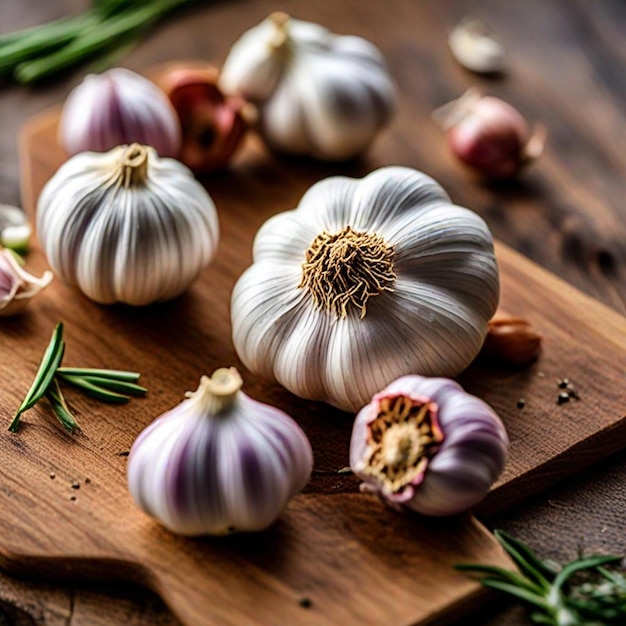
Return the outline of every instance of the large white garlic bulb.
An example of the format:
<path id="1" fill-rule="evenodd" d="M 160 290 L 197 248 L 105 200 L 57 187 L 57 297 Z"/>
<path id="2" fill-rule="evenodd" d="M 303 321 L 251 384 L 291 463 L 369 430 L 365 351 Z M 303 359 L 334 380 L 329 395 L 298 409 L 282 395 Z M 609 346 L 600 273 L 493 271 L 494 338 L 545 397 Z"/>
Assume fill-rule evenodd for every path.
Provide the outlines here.
<path id="1" fill-rule="evenodd" d="M 240 358 L 251 371 L 276 380 L 298 396 L 325 401 L 345 410 L 356 410 L 367 404 L 375 393 L 401 375 L 452 376 L 464 369 L 479 352 L 499 298 L 499 281 L 491 234 L 484 221 L 472 211 L 452 204 L 446 193 L 434 180 L 420 172 L 405 167 L 385 167 L 360 180 L 334 176 L 317 183 L 306 192 L 297 209 L 271 217 L 260 229 L 254 243 L 254 264 L 238 279 L 231 301 L 233 341 Z"/>
<path id="2" fill-rule="evenodd" d="M 118 147 L 106 153 L 83 152 L 65 163 L 44 187 L 37 205 L 37 231 L 42 248 L 53 271 L 64 281 L 81 289 L 89 298 L 104 304 L 119 302 L 135 305 L 143 305 L 176 297 L 186 289 L 213 257 L 218 244 L 218 221 L 216 209 L 208 193 L 194 178 L 190 170 L 174 159 L 159 158 L 154 149 L 136 144 Z"/>
<path id="3" fill-rule="evenodd" d="M 340 160 L 353 157 L 365 150 L 379 130 L 389 121 L 395 105 L 394 86 L 380 51 L 370 42 L 360 37 L 336 35 L 320 25 L 290 18 L 278 11 L 242 35 L 232 48 L 224 64 L 219 85 L 227 93 L 243 96 L 257 105 L 260 113 L 260 131 L 271 146 L 283 152 L 312 156 L 324 160 Z"/>

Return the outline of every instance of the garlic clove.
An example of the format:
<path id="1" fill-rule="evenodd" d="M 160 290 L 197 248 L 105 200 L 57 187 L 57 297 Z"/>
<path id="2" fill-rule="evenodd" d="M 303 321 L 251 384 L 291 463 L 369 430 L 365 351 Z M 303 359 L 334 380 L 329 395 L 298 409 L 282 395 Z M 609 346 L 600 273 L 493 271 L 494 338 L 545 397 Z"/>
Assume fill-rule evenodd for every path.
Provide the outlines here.
<path id="1" fill-rule="evenodd" d="M 500 99 L 480 94 L 477 90 L 471 89 L 460 98 L 434 110 L 433 115 L 444 129 L 451 152 L 463 163 L 486 177 L 495 179 L 512 177 L 541 155 L 546 137 L 546 129 L 541 124 L 533 130 L 517 109 Z"/>
<path id="2" fill-rule="evenodd" d="M 244 99 L 237 97 L 226 98 L 218 86 L 219 69 L 206 65 L 178 63 L 166 66 L 154 76 L 155 83 L 165 92 L 176 111 L 182 127 L 182 145 L 180 153 L 180 160 L 196 173 L 208 173 L 224 167 L 237 149 L 247 130 L 248 124 L 244 110 L 247 104 Z"/>
<path id="3" fill-rule="evenodd" d="M 356 475 L 364 480 L 363 489 L 377 494 L 389 505 L 400 510 L 408 509 L 426 515 L 441 516 L 458 514 L 477 504 L 485 495 L 504 467 L 509 445 L 507 433 L 499 417 L 486 403 L 467 393 L 455 382 L 449 379 L 406 376 L 396 380 L 372 398 L 371 402 L 360 411 L 355 420 L 351 439 L 350 465 Z"/>
<path id="4" fill-rule="evenodd" d="M 277 408 L 255 401 L 240 390 L 241 378 L 234 368 L 223 368 L 216 371 L 211 378 L 203 377 L 196 392 L 187 394 L 187 399 L 154 421 L 138 436 L 131 449 L 128 464 L 128 483 L 131 494 L 140 508 L 157 519 L 173 532 L 191 536 L 207 534 L 219 535 L 240 531 L 256 531 L 265 529 L 274 522 L 288 502 L 307 483 L 311 473 L 313 460 L 310 443 L 295 421 Z"/>
<path id="5" fill-rule="evenodd" d="M 467 69 L 479 73 L 494 73 L 501 72 L 506 68 L 507 62 L 506 49 L 497 37 L 491 33 L 482 21 L 474 18 L 465 18 L 451 32 L 448 41 L 452 54 L 459 63 Z"/>
<path id="6" fill-rule="evenodd" d="M 136 142 L 151 146 L 163 157 L 174 157 L 178 155 L 181 143 L 181 130 L 175 111 L 165 94 L 151 81 L 136 73 L 124 68 L 114 68 L 102 74 L 90 74 L 69 95 L 64 104 L 59 125 L 59 141 L 70 156 L 88 151 L 105 152 L 117 146 Z"/>
<path id="7" fill-rule="evenodd" d="M 14 250 L 17 252 L 24 252 L 28 250 L 32 231 L 25 214 L 22 210 L 17 207 L 4 204 L 0 204 L 0 246 Z"/>
<path id="8" fill-rule="evenodd" d="M 39 278 L 24 270 L 11 250 L 5 249 L 0 249 L 0 317 L 8 317 L 22 312 L 32 298 L 50 283 L 53 277 L 51 272 L 47 271 Z"/>

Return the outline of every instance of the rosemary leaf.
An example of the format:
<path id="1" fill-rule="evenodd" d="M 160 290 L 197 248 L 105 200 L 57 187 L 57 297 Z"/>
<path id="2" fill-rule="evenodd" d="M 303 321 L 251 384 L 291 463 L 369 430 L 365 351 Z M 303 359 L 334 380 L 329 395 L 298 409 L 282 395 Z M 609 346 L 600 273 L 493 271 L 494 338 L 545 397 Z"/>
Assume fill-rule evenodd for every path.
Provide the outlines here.
<path id="1" fill-rule="evenodd" d="M 73 376 L 65 374 L 62 379 L 70 384 L 83 390 L 88 394 L 104 402 L 111 403 L 125 403 L 131 400 L 129 396 L 113 392 L 98 386 L 88 381 L 84 378 L 79 376 Z"/>
<path id="2" fill-rule="evenodd" d="M 129 395 L 142 396 L 147 393 L 147 389 L 139 385 L 132 383 L 104 377 L 88 376 L 81 376 L 80 379 L 85 382 L 105 390 L 116 392 Z M 67 380 L 72 384 L 71 381 Z"/>
<path id="3" fill-rule="evenodd" d="M 553 583 L 553 588 L 560 589 L 569 578 L 576 572 L 589 569 L 594 569 L 600 566 L 620 561 L 622 557 L 614 556 L 594 556 L 586 558 L 575 560 L 564 566 L 563 568 L 556 577 Z"/>
<path id="4" fill-rule="evenodd" d="M 46 393 L 46 397 L 51 404 L 57 418 L 60 423 L 65 429 L 73 434 L 76 430 L 80 430 L 80 426 L 71 412 L 68 407 L 63 396 L 57 380 L 55 378 L 52 384 L 48 389 Z"/>
<path id="5" fill-rule="evenodd" d="M 54 377 L 56 370 L 60 364 L 64 353 L 63 328 L 63 324 L 59 321 L 54 330 L 50 342 L 44 354 L 34 380 L 25 398 L 21 404 L 9 427 L 9 431 L 16 432 L 18 427 L 20 417 L 27 410 L 31 408 L 44 396 Z"/>
<path id="6" fill-rule="evenodd" d="M 504 582 L 509 582 L 523 588 L 527 589 L 530 593 L 539 594 L 544 594 L 544 587 L 536 584 L 516 572 L 493 566 L 473 564 L 457 564 L 454 569 L 480 574 L 487 574 L 494 579 L 498 579 Z"/>
<path id="7" fill-rule="evenodd" d="M 550 603 L 541 596 L 531 592 L 514 584 L 508 583 L 501 580 L 489 578 L 481 579 L 481 583 L 485 586 L 502 591 L 519 598 L 529 603 L 539 607 L 547 611 L 551 609 Z"/>
<path id="8" fill-rule="evenodd" d="M 62 378 L 66 375 L 83 377 L 86 376 L 92 376 L 120 381 L 133 382 L 137 382 L 142 374 L 135 372 L 120 370 L 115 370 L 91 368 L 59 367 L 57 370 L 57 374 Z"/>
<path id="9" fill-rule="evenodd" d="M 547 567 L 527 546 L 500 530 L 496 530 L 494 534 L 521 571 L 531 578 L 545 589 L 550 588 L 550 580 L 555 576 L 556 572 Z"/>

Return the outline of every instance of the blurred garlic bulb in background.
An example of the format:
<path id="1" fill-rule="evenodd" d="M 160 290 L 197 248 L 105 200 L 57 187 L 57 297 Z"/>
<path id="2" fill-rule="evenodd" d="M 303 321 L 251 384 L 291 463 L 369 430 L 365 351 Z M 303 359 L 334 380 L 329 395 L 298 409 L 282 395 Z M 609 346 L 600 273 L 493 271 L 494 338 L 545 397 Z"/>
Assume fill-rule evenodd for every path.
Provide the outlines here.
<path id="1" fill-rule="evenodd" d="M 230 51 L 222 69 L 219 85 L 225 93 L 242 96 L 258 106 L 260 115 L 259 130 L 270 146 L 280 151 L 332 161 L 348 159 L 364 151 L 378 132 L 391 118 L 395 105 L 395 89 L 380 51 L 371 43 L 361 37 L 336 35 L 320 25 L 291 18 L 278 11 L 243 34 Z"/>
<path id="2" fill-rule="evenodd" d="M 42 190 L 37 207 L 37 233 L 43 250 L 53 271 L 64 281 L 79 288 L 91 299 L 106 304 L 117 302 L 140 305 L 171 299 L 181 294 L 213 258 L 218 244 L 218 218 L 212 199 L 184 165 L 173 159 L 161 159 L 152 148 L 135 144 L 118 147 L 106 153 L 87 152 L 77 155 L 62 165 Z"/>
<path id="3" fill-rule="evenodd" d="M 128 462 L 128 483 L 131 494 L 140 508 L 157 519 L 173 532 L 185 535 L 219 535 L 241 531 L 260 531 L 275 521 L 292 497 L 306 485 L 312 471 L 313 459 L 310 443 L 296 422 L 279 409 L 252 399 L 241 390 L 242 380 L 235 368 L 221 368 L 210 377 L 203 377 L 197 391 L 188 395 L 186 400 L 155 420 L 138 436 L 131 449 Z"/>
<path id="4" fill-rule="evenodd" d="M 253 246 L 254 263 L 237 281 L 232 296 L 231 313 L 234 345 L 243 363 L 253 372 L 275 380 L 300 397 L 325 401 L 344 410 L 355 411 L 370 401 L 372 395 L 399 376 L 409 374 L 452 376 L 465 369 L 479 352 L 499 298 L 499 279 L 491 234 L 483 219 L 469 210 L 452 204 L 444 190 L 426 174 L 405 167 L 384 167 L 359 180 L 336 176 L 316 183 L 305 193 L 297 209 L 271 217 L 259 230 Z"/>
<path id="5" fill-rule="evenodd" d="M 101 74 L 90 74 L 70 93 L 63 107 L 59 128 L 60 143 L 70 156 L 87 151 L 105 152 L 121 144 L 139 143 L 151 146 L 163 157 L 178 157 L 181 144 L 181 134 L 178 118 L 166 95 L 151 81 L 136 73 L 124 68 L 114 68 Z"/>

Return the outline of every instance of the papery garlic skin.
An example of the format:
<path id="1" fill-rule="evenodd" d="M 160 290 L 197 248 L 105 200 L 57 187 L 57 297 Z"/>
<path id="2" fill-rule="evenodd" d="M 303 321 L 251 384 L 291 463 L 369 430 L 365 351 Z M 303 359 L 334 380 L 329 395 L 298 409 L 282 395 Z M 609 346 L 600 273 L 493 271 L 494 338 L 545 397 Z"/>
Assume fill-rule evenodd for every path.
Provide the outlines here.
<path id="1" fill-rule="evenodd" d="M 203 377 L 198 389 L 179 405 L 155 420 L 138 436 L 130 451 L 128 462 L 128 483 L 131 494 L 140 508 L 176 533 L 186 535 L 214 535 L 264 530 L 276 520 L 290 499 L 306 485 L 312 471 L 313 459 L 310 443 L 296 422 L 279 409 L 252 399 L 240 390 L 241 380 L 235 369 L 219 369 L 211 378 Z"/>
<path id="2" fill-rule="evenodd" d="M 481 501 L 504 468 L 508 452 L 509 440 L 503 424 L 493 409 L 480 399 L 467 393 L 454 381 L 442 378 L 428 378 L 414 375 L 399 378 L 373 397 L 372 401 L 359 412 L 354 423 L 350 451 L 350 467 L 363 481 L 362 490 L 373 492 L 393 507 L 409 509 L 428 516 L 447 516 L 464 512 Z M 375 444 L 371 425 L 382 416 L 396 428 L 404 423 L 405 405 L 402 414 L 390 412 L 386 403 L 399 399 L 407 405 L 413 403 L 415 407 L 429 406 L 436 416 L 437 425 L 442 435 L 429 459 L 414 455 L 422 461 L 421 471 L 412 477 L 408 474 L 415 462 L 405 468 L 406 456 L 385 445 L 383 433 L 383 444 Z M 419 440 L 420 434 L 414 430 L 402 433 L 406 440 L 400 442 L 400 452 L 407 450 Z M 382 455 L 387 463 L 385 471 L 372 471 L 373 459 Z M 395 476 L 397 472 L 402 477 L 395 487 L 391 487 L 387 475 Z M 392 441 L 393 446 L 398 446 L 397 441 Z"/>
<path id="3" fill-rule="evenodd" d="M 336 35 L 320 25 L 290 18 L 283 13 L 274 13 L 257 26 L 244 33 L 231 49 L 222 69 L 219 85 L 225 93 L 242 96 L 259 106 L 259 130 L 271 147 L 283 152 L 333 161 L 351 158 L 363 152 L 381 128 L 388 124 L 395 107 L 395 89 L 380 51 L 371 43 L 360 37 Z"/>
<path id="4" fill-rule="evenodd" d="M 177 157 L 181 144 L 181 132 L 176 114 L 166 95 L 154 84 L 143 76 L 124 68 L 114 68 L 101 74 L 90 74 L 70 93 L 64 105 L 59 125 L 59 142 L 70 156 L 89 151 L 104 152 L 122 144 L 138 143 L 151 146 L 163 157 Z"/>
<path id="5" fill-rule="evenodd" d="M 218 221 L 216 209 L 209 195 L 185 166 L 173 159 L 160 159 L 153 148 L 134 144 L 116 148 L 106 153 L 82 153 L 70 159 L 59 169 L 42 190 L 37 207 L 37 231 L 42 248 L 52 269 L 64 282 L 76 286 L 94 301 L 105 304 L 119 302 L 138 306 L 171 299 L 183 293 L 214 256 L 218 241 Z"/>
<path id="6" fill-rule="evenodd" d="M 420 172 L 405 167 L 388 167 L 377 170 L 361 180 L 335 176 L 318 182 L 305 193 L 297 209 L 271 217 L 258 231 L 253 248 L 254 263 L 239 279 L 233 291 L 231 306 L 233 341 L 239 357 L 250 371 L 277 381 L 299 397 L 324 401 L 344 410 L 355 411 L 368 403 L 374 393 L 400 376 L 414 372 L 430 376 L 453 376 L 468 366 L 479 351 L 499 298 L 499 281 L 491 234 L 484 221 L 470 210 L 452 204 L 444 190 L 433 179 Z M 318 273 L 317 292 L 302 284 L 306 259 L 313 245 L 323 233 L 336 237 L 346 232 L 344 244 L 351 247 L 357 263 L 336 264 L 335 271 L 357 273 L 365 264 L 358 258 L 366 244 L 379 263 L 378 285 L 369 297 L 348 296 L 340 290 L 341 279 L 331 288 L 329 271 Z M 327 288 L 329 309 L 314 300 Z"/>
<path id="7" fill-rule="evenodd" d="M 39 279 L 23 269 L 12 250 L 0 249 L 0 317 L 7 317 L 22 312 L 34 296 L 51 282 L 53 276 L 52 272 L 46 271 Z"/>

